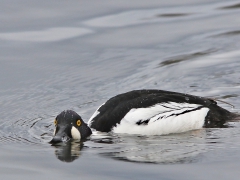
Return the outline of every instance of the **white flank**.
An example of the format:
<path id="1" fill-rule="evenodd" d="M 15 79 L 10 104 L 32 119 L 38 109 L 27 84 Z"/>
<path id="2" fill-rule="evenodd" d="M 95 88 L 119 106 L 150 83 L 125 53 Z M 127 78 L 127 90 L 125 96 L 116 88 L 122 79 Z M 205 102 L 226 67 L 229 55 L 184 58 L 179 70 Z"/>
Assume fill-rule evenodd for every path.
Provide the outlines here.
<path id="1" fill-rule="evenodd" d="M 88 126 L 90 127 L 93 119 L 94 118 L 101 112 L 98 111 L 100 107 L 102 107 L 105 103 L 102 104 L 102 105 L 98 107 L 98 108 L 90 118 L 88 122 Z"/>
<path id="2" fill-rule="evenodd" d="M 190 130 L 202 128 L 204 124 L 205 118 L 209 110 L 208 108 L 202 108 L 197 110 L 193 110 L 202 105 L 183 103 L 176 103 L 171 102 L 171 103 L 156 104 L 156 105 L 151 107 L 145 108 L 133 109 L 127 113 L 123 119 L 122 119 L 120 124 L 113 128 L 113 132 L 118 133 L 138 134 L 147 135 L 161 135 L 165 134 L 185 132 Z M 139 125 L 135 124 L 140 120 L 142 121 L 149 120 L 148 124 L 143 124 Z M 191 111 L 182 114 L 181 113 L 186 111 Z M 180 115 L 173 115 L 178 114 Z"/>
<path id="3" fill-rule="evenodd" d="M 80 140 L 81 139 L 81 135 L 78 129 L 73 126 L 72 125 L 71 134 L 73 139 Z"/>

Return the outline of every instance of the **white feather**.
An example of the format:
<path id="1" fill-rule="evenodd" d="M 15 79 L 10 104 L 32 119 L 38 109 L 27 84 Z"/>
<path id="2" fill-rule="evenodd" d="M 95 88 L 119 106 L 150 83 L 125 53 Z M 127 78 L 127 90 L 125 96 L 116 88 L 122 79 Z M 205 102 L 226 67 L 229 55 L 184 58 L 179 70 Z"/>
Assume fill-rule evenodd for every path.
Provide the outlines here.
<path id="1" fill-rule="evenodd" d="M 209 110 L 208 108 L 195 109 L 202 105 L 195 104 L 181 103 L 176 103 L 173 102 L 169 103 L 156 104 L 155 106 L 144 108 L 133 109 L 129 111 L 117 126 L 113 128 L 113 132 L 118 133 L 138 134 L 149 135 L 158 135 L 183 132 L 195 129 L 203 128 L 205 118 Z M 140 125 L 136 124 L 139 120 L 143 121 L 145 120 L 149 120 L 148 124 L 142 124 Z M 191 111 L 182 114 L 181 113 L 186 111 Z M 177 116 L 174 114 L 179 114 Z"/>
<path id="2" fill-rule="evenodd" d="M 158 114 L 162 114 L 165 113 L 170 115 L 171 114 L 178 113 L 178 114 L 187 110 L 191 110 L 196 108 L 200 106 L 200 105 L 195 104 L 181 103 L 182 104 L 178 103 L 171 102 L 169 103 L 165 103 L 157 104 L 153 106 L 145 108 L 132 109 L 127 113 L 123 119 L 124 120 L 126 121 L 135 123 L 140 120 L 145 120 L 149 119 Z"/>
<path id="3" fill-rule="evenodd" d="M 71 130 L 71 134 L 73 139 L 80 140 L 81 139 L 81 135 L 78 129 L 73 126 L 72 126 Z"/>

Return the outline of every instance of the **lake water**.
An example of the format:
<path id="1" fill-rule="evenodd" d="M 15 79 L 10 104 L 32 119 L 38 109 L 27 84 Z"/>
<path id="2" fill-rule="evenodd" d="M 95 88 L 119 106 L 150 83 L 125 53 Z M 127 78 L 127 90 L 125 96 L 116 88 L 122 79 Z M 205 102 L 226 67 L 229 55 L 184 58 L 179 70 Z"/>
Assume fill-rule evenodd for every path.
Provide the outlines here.
<path id="1" fill-rule="evenodd" d="M 43 1 L 32 0 L 12 1 L 2 0 L 0 4 L 0 137 L 1 150 L 0 155 L 0 175 L 1 179 L 86 179 L 156 179 L 167 180 L 180 179 L 184 180 L 201 179 L 239 179 L 240 155 L 240 122 L 231 123 L 232 128 L 218 129 L 202 129 L 185 133 L 161 136 L 140 136 L 112 134 L 93 135 L 90 140 L 81 143 L 75 142 L 57 146 L 52 146 L 48 144 L 54 129 L 53 122 L 56 115 L 67 108 L 77 111 L 86 122 L 98 106 L 114 95 L 135 89 L 160 89 L 216 98 L 223 100 L 235 106 L 234 108 L 226 104 L 218 103 L 223 107 L 233 112 L 240 112 L 240 1 L 207 0 L 165 1 L 149 0 L 115 1 L 105 0 L 101 2 L 97 0 L 81 1 Z"/>

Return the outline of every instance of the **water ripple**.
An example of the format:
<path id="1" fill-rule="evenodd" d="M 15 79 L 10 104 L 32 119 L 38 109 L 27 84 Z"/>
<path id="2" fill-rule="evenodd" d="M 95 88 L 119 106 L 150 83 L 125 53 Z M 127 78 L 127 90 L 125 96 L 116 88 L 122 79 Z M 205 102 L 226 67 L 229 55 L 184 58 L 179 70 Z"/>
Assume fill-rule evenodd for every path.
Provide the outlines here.
<path id="1" fill-rule="evenodd" d="M 208 55 L 216 51 L 217 50 L 209 49 L 208 50 L 202 51 L 197 52 L 188 54 L 180 55 L 173 57 L 170 58 L 161 62 L 159 65 L 159 67 L 166 66 L 178 63 L 189 60 L 193 59 L 207 55 Z"/>
<path id="2" fill-rule="evenodd" d="M 158 17 L 167 17 L 165 18 L 176 17 L 187 16 L 191 14 L 185 13 L 164 13 L 166 14 L 160 14 L 155 16 Z"/>
<path id="3" fill-rule="evenodd" d="M 240 8 L 240 3 L 237 3 L 237 4 L 225 6 L 218 8 L 221 9 L 236 9 Z"/>
<path id="4" fill-rule="evenodd" d="M 69 28 L 52 28 L 44 30 L 36 31 L 15 32 L 1 33 L 0 34 L 0 39 L 16 41 L 20 41 L 39 42 L 50 42 L 63 40 L 71 38 L 88 34 L 93 32 L 92 30 L 83 28 L 71 28 L 67 27 Z"/>
<path id="5" fill-rule="evenodd" d="M 230 31 L 221 33 L 211 36 L 212 37 L 218 37 L 231 36 L 236 36 L 240 35 L 240 30 L 233 30 L 235 31 Z"/>
<path id="6" fill-rule="evenodd" d="M 32 119 L 20 119 L 15 121 L 3 123 L 0 127 L 1 132 L 0 135 L 0 142 L 7 143 L 14 143 L 33 144 L 40 144 L 48 142 L 50 140 L 53 130 L 52 125 L 53 127 L 52 123 L 47 122 L 47 121 L 40 117 Z"/>

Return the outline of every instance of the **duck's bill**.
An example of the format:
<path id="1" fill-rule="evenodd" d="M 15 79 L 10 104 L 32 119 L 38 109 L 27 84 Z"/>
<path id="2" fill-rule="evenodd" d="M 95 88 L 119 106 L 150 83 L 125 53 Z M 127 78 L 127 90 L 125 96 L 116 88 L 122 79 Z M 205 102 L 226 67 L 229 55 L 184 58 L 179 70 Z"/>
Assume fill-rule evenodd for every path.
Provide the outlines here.
<path id="1" fill-rule="evenodd" d="M 66 136 L 54 136 L 53 139 L 48 143 L 54 144 L 64 142 L 64 143 L 69 141 L 72 139 L 70 137 Z"/>

